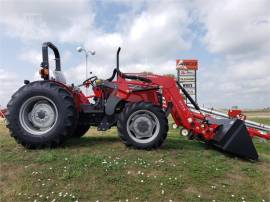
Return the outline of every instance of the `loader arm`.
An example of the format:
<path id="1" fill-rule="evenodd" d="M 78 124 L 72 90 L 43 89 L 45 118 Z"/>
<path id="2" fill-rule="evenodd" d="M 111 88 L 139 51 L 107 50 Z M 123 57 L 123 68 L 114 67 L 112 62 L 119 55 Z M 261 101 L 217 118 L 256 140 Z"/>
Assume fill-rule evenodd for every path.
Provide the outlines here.
<path id="1" fill-rule="evenodd" d="M 186 104 L 182 96 L 181 95 L 174 79 L 170 77 L 155 75 L 150 75 L 146 78 L 150 79 L 153 84 L 159 85 L 162 90 L 162 94 L 165 99 L 166 103 L 172 103 L 172 105 L 171 114 L 173 118 L 175 123 L 179 126 L 182 126 L 187 129 L 191 132 L 195 134 L 203 136 L 206 140 L 211 140 L 214 134 L 214 133 L 218 126 L 217 124 L 208 124 L 205 120 L 206 117 L 204 116 L 200 113 L 192 112 Z"/>
<path id="2" fill-rule="evenodd" d="M 159 85 L 162 90 L 162 95 L 165 99 L 166 103 L 172 103 L 171 114 L 175 122 L 178 126 L 182 126 L 188 130 L 192 135 L 198 137 L 198 139 L 209 143 L 219 149 L 226 152 L 242 157 L 249 159 L 256 160 L 258 159 L 258 155 L 254 145 L 251 138 L 255 136 L 260 137 L 266 139 L 270 139 L 270 134 L 262 132 L 253 127 L 247 127 L 244 120 L 236 118 L 229 117 L 227 118 L 217 119 L 209 114 L 203 114 L 200 110 L 199 106 L 190 97 L 181 86 L 178 82 L 178 85 L 175 80 L 172 78 L 164 76 L 151 75 L 146 77 L 150 79 L 153 84 Z M 193 105 L 195 110 L 192 111 L 188 105 L 185 102 L 179 91 L 177 85 L 179 86 L 182 91 L 190 100 Z"/>

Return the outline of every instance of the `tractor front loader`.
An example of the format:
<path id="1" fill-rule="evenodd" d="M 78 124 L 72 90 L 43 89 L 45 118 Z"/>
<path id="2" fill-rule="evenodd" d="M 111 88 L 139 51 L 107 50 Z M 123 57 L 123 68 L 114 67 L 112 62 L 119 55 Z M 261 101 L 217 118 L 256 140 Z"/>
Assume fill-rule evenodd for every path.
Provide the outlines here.
<path id="1" fill-rule="evenodd" d="M 122 73 L 119 69 L 119 48 L 117 52 L 117 64 L 111 77 L 107 79 L 101 79 L 96 76 L 92 76 L 84 81 L 78 86 L 67 84 L 61 70 L 60 55 L 56 47 L 51 42 L 45 42 L 42 47 L 43 59 L 40 72 L 42 80 L 31 82 L 26 80 L 21 88 L 15 92 L 8 104 L 6 115 L 8 128 L 17 142 L 28 148 L 57 147 L 67 139 L 71 137 L 82 137 L 90 127 L 96 127 L 100 131 L 105 131 L 117 125 L 119 137 L 125 145 L 140 149 L 151 149 L 160 147 L 166 138 L 169 126 L 167 118 L 170 113 L 175 123 L 184 129 L 180 130 L 190 139 L 195 139 L 214 146 L 224 151 L 240 157 L 254 160 L 258 160 L 258 155 L 250 137 L 257 136 L 266 139 L 270 139 L 269 126 L 256 127 L 252 125 L 247 127 L 244 120 L 240 118 L 240 114 L 223 118 L 217 118 L 202 111 L 181 85 L 172 78 L 165 76 L 139 73 L 133 74 Z M 49 70 L 48 48 L 52 49 L 55 55 L 56 68 L 53 75 L 50 75 Z M 84 95 L 80 89 L 81 86 L 92 87 L 93 95 Z M 179 92 L 179 87 L 193 105 L 188 106 Z M 88 102 L 91 97 L 93 103 Z"/>

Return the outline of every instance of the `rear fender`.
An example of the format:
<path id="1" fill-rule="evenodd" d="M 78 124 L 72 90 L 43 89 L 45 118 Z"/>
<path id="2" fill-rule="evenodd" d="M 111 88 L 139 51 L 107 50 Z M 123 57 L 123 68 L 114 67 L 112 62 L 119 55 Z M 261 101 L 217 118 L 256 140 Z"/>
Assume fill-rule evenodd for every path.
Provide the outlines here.
<path id="1" fill-rule="evenodd" d="M 65 90 L 71 94 L 75 103 L 77 111 L 80 112 L 80 105 L 83 104 L 89 104 L 89 101 L 81 91 L 74 90 L 73 88 L 62 83 L 54 80 L 50 80 L 48 81 L 43 81 L 46 82 L 53 82 L 65 89 Z"/>

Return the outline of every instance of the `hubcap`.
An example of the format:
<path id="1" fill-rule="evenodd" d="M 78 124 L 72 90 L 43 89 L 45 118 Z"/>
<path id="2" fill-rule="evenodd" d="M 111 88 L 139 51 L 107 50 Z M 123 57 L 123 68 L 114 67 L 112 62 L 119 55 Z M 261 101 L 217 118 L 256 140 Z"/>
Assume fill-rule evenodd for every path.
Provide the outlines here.
<path id="1" fill-rule="evenodd" d="M 181 135 L 184 136 L 188 136 L 189 132 L 187 129 L 182 129 L 181 131 Z"/>
<path id="2" fill-rule="evenodd" d="M 146 110 L 138 110 L 130 115 L 127 122 L 127 131 L 129 136 L 135 141 L 141 143 L 148 143 L 152 141 L 152 140 L 156 138 L 160 130 L 160 125 L 159 121 L 157 117 L 153 112 Z"/>
<path id="3" fill-rule="evenodd" d="M 46 97 L 40 96 L 35 96 L 30 98 L 23 103 L 21 108 L 20 110 L 19 119 L 22 126 L 26 131 L 34 135 L 42 135 L 46 133 L 51 130 L 54 126 L 58 117 L 58 112 L 56 106 L 52 100 Z"/>

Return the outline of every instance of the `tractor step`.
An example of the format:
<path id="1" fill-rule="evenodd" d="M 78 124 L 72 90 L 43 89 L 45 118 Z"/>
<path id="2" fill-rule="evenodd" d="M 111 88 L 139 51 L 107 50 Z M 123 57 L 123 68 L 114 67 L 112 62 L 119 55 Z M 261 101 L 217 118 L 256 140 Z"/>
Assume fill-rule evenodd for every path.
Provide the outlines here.
<path id="1" fill-rule="evenodd" d="M 220 125 L 215 135 L 214 136 L 212 141 L 213 145 L 220 149 L 224 151 L 243 158 L 254 160 L 258 160 L 258 155 L 254 145 L 250 136 L 249 135 L 245 124 L 244 121 L 237 119 L 210 119 L 209 122 Z"/>

